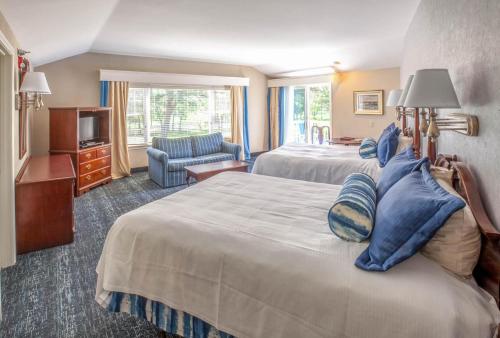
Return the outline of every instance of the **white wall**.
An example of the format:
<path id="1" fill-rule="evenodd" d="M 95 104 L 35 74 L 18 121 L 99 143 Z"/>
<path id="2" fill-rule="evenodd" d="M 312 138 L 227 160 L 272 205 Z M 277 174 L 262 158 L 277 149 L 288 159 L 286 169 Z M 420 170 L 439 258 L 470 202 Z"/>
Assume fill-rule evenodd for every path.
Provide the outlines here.
<path id="1" fill-rule="evenodd" d="M 396 122 L 395 112 L 393 108 L 384 107 L 384 115 L 354 115 L 353 92 L 363 90 L 384 90 L 384 105 L 387 99 L 390 90 L 400 88 L 400 72 L 399 68 L 384 69 L 364 71 L 357 71 L 345 72 L 341 74 L 339 86 L 333 97 L 333 104 L 332 133 L 334 137 L 342 137 L 346 136 L 363 138 L 366 137 L 373 137 L 378 139 L 383 129 L 392 122 Z"/>
<path id="2" fill-rule="evenodd" d="M 266 100 L 267 76 L 250 67 L 212 63 L 183 61 L 155 58 L 150 58 L 92 53 L 86 53 L 80 55 L 37 67 L 37 71 L 45 72 L 53 94 L 44 97 L 45 108 L 38 112 L 34 116 L 33 153 L 38 154 L 47 153 L 49 145 L 49 120 L 48 107 L 67 106 L 97 106 L 99 102 L 99 69 L 123 70 L 191 74 L 229 76 L 241 76 L 250 78 L 250 84 L 248 93 L 249 107 L 249 131 L 251 152 L 257 152 L 267 149 L 267 125 Z M 137 167 L 147 166 L 146 148 L 131 148 L 130 153 L 131 167 Z"/>
<path id="3" fill-rule="evenodd" d="M 498 228 L 500 224 L 500 183 L 499 154 L 500 139 L 500 0 L 422 0 L 407 33 L 401 72 L 401 85 L 405 82 L 408 75 L 421 68 L 448 68 L 464 113 L 477 114 L 480 124 L 479 137 L 468 137 L 457 133 L 442 132 L 438 142 L 438 152 L 456 154 L 469 165 L 478 178 L 481 192 L 489 214 Z"/>

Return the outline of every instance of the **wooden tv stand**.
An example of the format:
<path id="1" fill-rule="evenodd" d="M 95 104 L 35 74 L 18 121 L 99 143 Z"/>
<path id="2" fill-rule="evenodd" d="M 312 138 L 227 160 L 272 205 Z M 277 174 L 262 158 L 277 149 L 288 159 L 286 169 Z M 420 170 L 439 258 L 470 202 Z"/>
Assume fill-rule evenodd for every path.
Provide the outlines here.
<path id="1" fill-rule="evenodd" d="M 105 107 L 66 107 L 62 108 L 49 108 L 50 116 L 50 154 L 70 154 L 76 174 L 75 196 L 79 196 L 93 188 L 111 182 L 111 108 Z M 99 138 L 94 141 L 103 143 L 96 146 L 85 148 L 81 148 L 79 142 L 79 121 L 80 117 L 90 117 L 90 116 L 99 118 Z"/>

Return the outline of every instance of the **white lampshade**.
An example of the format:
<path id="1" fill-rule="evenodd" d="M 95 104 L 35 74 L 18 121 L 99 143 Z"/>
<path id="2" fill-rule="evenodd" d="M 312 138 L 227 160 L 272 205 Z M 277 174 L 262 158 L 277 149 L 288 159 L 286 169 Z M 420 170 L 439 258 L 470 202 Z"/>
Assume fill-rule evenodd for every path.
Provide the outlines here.
<path id="1" fill-rule="evenodd" d="M 397 106 L 410 107 L 405 105 L 405 101 L 407 97 L 410 87 L 414 77 L 414 75 L 410 75 L 408 78 L 403 91 L 398 102 Z"/>
<path id="2" fill-rule="evenodd" d="M 459 108 L 461 107 L 449 74 L 448 69 L 423 69 L 417 71 L 414 78 L 405 102 L 405 106 L 419 108 Z"/>
<path id="3" fill-rule="evenodd" d="M 388 99 L 386 105 L 388 107 L 394 107 L 398 106 L 398 103 L 403 90 L 399 89 L 393 89 L 395 90 L 391 90 L 389 93 Z"/>
<path id="4" fill-rule="evenodd" d="M 41 94 L 52 94 L 49 87 L 44 72 L 27 72 L 24 77 L 20 90 L 20 92 L 31 92 Z"/>

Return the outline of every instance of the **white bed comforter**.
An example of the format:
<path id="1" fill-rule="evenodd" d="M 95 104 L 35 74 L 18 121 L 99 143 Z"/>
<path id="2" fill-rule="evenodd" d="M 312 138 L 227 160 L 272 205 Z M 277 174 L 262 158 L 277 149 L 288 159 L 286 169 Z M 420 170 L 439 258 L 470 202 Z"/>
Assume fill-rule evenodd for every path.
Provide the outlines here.
<path id="1" fill-rule="evenodd" d="M 367 159 L 362 159 L 359 155 L 359 147 L 355 146 L 333 145 L 334 146 L 320 145 L 294 144 L 287 144 L 276 149 L 258 156 L 253 167 L 253 173 L 257 174 L 323 183 L 336 184 L 341 185 L 349 174 L 357 172 L 362 172 L 368 174 L 377 182 L 381 169 L 377 158 Z"/>
<path id="2" fill-rule="evenodd" d="M 103 305 L 108 290 L 140 295 L 201 318 L 221 330 L 239 337 L 407 337 L 491 337 L 500 318 L 493 299 L 474 284 L 461 281 L 445 272 L 440 266 L 418 254 L 385 273 L 361 271 L 352 264 L 367 245 L 342 241 L 332 234 L 327 224 L 327 213 L 339 191 L 339 186 L 231 172 L 221 174 L 175 194 L 141 207 L 120 217 L 108 234 L 97 269 L 98 277 L 96 300 Z"/>

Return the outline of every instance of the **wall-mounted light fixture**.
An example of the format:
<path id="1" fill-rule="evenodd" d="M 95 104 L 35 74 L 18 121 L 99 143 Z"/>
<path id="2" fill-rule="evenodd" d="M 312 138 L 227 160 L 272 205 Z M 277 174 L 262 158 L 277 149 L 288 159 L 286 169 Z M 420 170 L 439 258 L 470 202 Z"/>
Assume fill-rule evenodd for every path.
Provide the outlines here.
<path id="1" fill-rule="evenodd" d="M 19 90 L 22 93 L 26 93 L 27 106 L 33 106 L 37 111 L 43 106 L 42 95 L 51 94 L 44 72 L 27 72 L 24 77 L 22 84 Z M 23 96 L 18 96 L 18 108 L 19 110 L 22 104 Z"/>
<path id="2" fill-rule="evenodd" d="M 434 142 L 440 135 L 440 131 L 449 130 L 455 131 L 470 136 L 478 136 L 479 125 L 477 117 L 472 115 L 455 113 L 449 114 L 444 118 L 437 118 L 437 114 L 436 109 L 446 109 L 461 108 L 453 85 L 447 69 L 423 69 L 417 71 L 413 80 L 407 97 L 404 104 L 405 107 L 410 107 L 421 108 L 422 122 L 419 129 Z"/>
<path id="3" fill-rule="evenodd" d="M 399 100 L 403 91 L 404 90 L 398 89 L 394 89 L 389 92 L 389 95 L 386 104 L 387 107 L 392 107 L 396 109 L 396 116 L 399 121 L 400 117 L 399 111 L 401 107 L 399 106 L 398 105 Z"/>
<path id="4" fill-rule="evenodd" d="M 407 80 L 407 81 L 403 90 L 399 89 L 393 90 L 390 91 L 386 106 L 390 107 L 394 107 L 396 110 L 396 117 L 398 121 L 402 120 L 401 124 L 401 128 L 405 136 L 410 136 L 411 130 L 407 126 L 407 121 L 406 116 L 413 116 L 413 112 L 411 109 L 407 109 L 404 105 L 411 83 L 413 79 L 413 75 L 410 75 Z"/>

